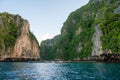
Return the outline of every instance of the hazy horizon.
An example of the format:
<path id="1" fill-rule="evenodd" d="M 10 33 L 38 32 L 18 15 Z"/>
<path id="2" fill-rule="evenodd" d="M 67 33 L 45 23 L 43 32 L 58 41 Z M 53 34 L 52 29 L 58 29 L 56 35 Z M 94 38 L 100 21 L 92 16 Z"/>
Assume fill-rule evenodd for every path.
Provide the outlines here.
<path id="1" fill-rule="evenodd" d="M 70 13 L 74 11 L 84 5 L 88 3 L 89 0 L 65 0 L 67 1 L 61 0 L 58 1 L 54 0 L 35 0 L 37 1 L 31 0 L 32 1 L 25 0 L 27 1 L 21 0 L 14 0 L 10 1 L 6 0 L 1 0 L 0 3 L 0 12 L 7 12 L 11 14 L 18 14 L 23 18 L 28 20 L 30 24 L 30 28 L 31 32 L 33 32 L 39 42 L 39 43 L 43 40 L 52 38 L 57 35 L 60 34 L 60 31 L 63 25 L 63 24 L 66 20 Z"/>

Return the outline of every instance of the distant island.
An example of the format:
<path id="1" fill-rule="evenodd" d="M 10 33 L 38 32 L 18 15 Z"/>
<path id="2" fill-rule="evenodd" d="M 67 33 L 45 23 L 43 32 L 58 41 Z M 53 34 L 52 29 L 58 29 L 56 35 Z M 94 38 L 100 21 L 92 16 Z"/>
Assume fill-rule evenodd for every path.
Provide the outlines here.
<path id="1" fill-rule="evenodd" d="M 40 45 L 39 44 L 36 38 L 33 33 L 29 30 L 29 22 L 21 17 L 22 16 L 10 14 L 6 12 L 2 13 L 0 13 L 0 61 L 33 61 L 37 60 L 48 61 L 89 61 L 93 60 L 95 61 L 116 62 L 120 62 L 120 0 L 90 0 L 89 3 L 77 10 L 71 13 L 70 14 L 67 20 L 65 21 L 61 30 L 61 34 L 57 35 L 52 39 L 50 39 L 42 41 Z"/>

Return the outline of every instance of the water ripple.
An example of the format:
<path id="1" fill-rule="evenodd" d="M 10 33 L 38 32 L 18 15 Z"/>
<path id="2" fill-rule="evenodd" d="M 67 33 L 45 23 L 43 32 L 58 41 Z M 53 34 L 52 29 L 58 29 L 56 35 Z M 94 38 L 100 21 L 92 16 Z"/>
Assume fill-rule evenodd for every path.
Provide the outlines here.
<path id="1" fill-rule="evenodd" d="M 120 70 L 120 64 L 116 64 L 100 63 L 87 62 L 71 63 L 23 63 L 19 62 L 15 63 L 16 62 L 9 63 L 11 62 L 7 63 L 4 62 L 0 63 L 0 80 L 120 80 L 120 73 L 119 68 Z"/>

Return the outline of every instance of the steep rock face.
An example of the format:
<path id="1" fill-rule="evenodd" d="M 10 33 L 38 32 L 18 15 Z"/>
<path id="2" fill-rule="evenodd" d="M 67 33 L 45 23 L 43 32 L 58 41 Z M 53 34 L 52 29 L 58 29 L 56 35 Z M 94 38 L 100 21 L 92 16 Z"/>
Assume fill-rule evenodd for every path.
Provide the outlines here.
<path id="1" fill-rule="evenodd" d="M 95 32 L 92 39 L 93 43 L 92 56 L 99 55 L 103 53 L 102 50 L 102 43 L 100 38 L 102 37 L 103 33 L 100 27 L 100 25 L 96 25 L 98 26 L 95 26 Z"/>
<path id="2" fill-rule="evenodd" d="M 69 15 L 67 20 L 65 21 L 61 30 L 61 34 L 59 39 L 58 40 L 56 45 L 52 45 L 58 47 L 56 48 L 58 52 L 54 54 L 58 56 L 54 58 L 58 58 L 58 57 L 64 60 L 75 60 L 90 59 L 91 56 L 99 55 L 109 49 L 112 52 L 120 53 L 120 26 L 119 28 L 120 22 L 120 0 L 90 0 L 86 5 L 77 10 L 73 12 Z M 53 54 L 52 52 L 49 52 L 49 54 Z M 47 48 L 43 49 L 46 50 Z M 59 55 L 57 54 L 62 53 Z"/>
<path id="3" fill-rule="evenodd" d="M 114 11 L 115 13 L 120 14 L 120 6 L 118 6 Z"/>
<path id="4" fill-rule="evenodd" d="M 53 39 L 51 39 L 45 40 L 41 42 L 40 50 L 41 56 L 42 59 L 45 60 L 53 60 L 56 56 L 57 51 L 59 54 L 61 51 L 61 50 L 56 48 L 58 47 L 56 46 L 58 41 L 60 37 L 60 35 L 55 36 Z"/>
<path id="5" fill-rule="evenodd" d="M 34 35 L 30 32 L 29 28 L 29 24 L 27 20 L 22 19 L 19 15 L 13 15 L 6 13 L 1 13 L 0 16 L 1 17 L 0 22 L 0 34 L 1 32 L 0 37 L 0 57 L 1 59 L 10 58 L 31 58 L 38 59 L 40 58 L 40 54 L 39 45 Z"/>
<path id="6" fill-rule="evenodd" d="M 81 52 L 82 48 L 81 43 L 79 43 L 76 49 L 76 50 L 78 53 Z"/>
<path id="7" fill-rule="evenodd" d="M 29 24 L 25 19 L 24 24 L 22 28 L 22 35 L 21 33 L 20 37 L 17 38 L 14 48 L 14 53 L 13 51 L 14 55 L 13 53 L 14 57 L 21 58 L 21 57 L 26 58 L 36 58 L 36 59 L 40 57 L 39 54 L 39 45 L 35 42 L 37 41 L 33 40 L 31 42 L 29 35 L 30 35 L 29 30 Z"/>

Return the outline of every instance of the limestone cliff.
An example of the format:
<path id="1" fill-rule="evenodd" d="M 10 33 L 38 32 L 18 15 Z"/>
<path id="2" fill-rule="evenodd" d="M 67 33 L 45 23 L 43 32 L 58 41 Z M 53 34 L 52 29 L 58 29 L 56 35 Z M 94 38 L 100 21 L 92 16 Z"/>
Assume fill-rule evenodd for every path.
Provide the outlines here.
<path id="1" fill-rule="evenodd" d="M 44 53 L 46 54 L 48 53 L 52 55 L 53 54 L 58 55 L 54 58 L 58 58 L 58 57 L 64 60 L 82 60 L 93 58 L 90 56 L 98 56 L 103 53 L 107 51 L 105 50 L 110 50 L 112 54 L 113 53 L 120 53 L 120 15 L 120 0 L 89 0 L 88 4 L 85 5 L 73 12 L 69 15 L 67 20 L 65 21 L 61 30 L 60 38 L 58 39 L 57 44 L 53 46 L 56 49 L 57 53 L 53 53 L 50 49 L 49 52 Z M 47 48 L 49 47 L 45 48 L 43 49 L 45 50 L 49 49 Z"/>
<path id="2" fill-rule="evenodd" d="M 1 27 L 1 31 L 2 35 L 1 33 L 0 37 L 1 35 L 0 39 L 1 43 L 0 44 L 1 46 L 0 51 L 0 55 L 1 59 L 10 58 L 30 58 L 39 59 L 40 57 L 39 45 L 34 35 L 30 32 L 29 25 L 28 21 L 26 20 L 25 20 L 18 15 L 13 15 L 6 13 L 1 13 L 0 18 L 1 16 L 0 22 L 1 20 L 0 29 Z"/>
<path id="3" fill-rule="evenodd" d="M 40 50 L 41 56 L 42 59 L 45 60 L 52 60 L 56 57 L 56 53 L 58 53 L 59 52 L 60 54 L 60 50 L 61 49 L 59 49 L 55 46 L 57 43 L 60 37 L 60 35 L 55 36 L 53 39 L 48 39 L 41 42 Z M 52 53 L 52 54 L 51 55 L 51 53 Z"/>
<path id="4" fill-rule="evenodd" d="M 102 37 L 103 33 L 100 27 L 100 25 L 96 25 L 98 26 L 95 26 L 95 32 L 92 39 L 93 43 L 92 56 L 99 55 L 103 53 L 102 48 L 102 43 L 100 38 Z"/>
<path id="5" fill-rule="evenodd" d="M 22 28 L 22 35 L 21 33 L 20 37 L 17 38 L 14 48 L 13 56 L 15 57 L 22 58 L 20 57 L 27 58 L 37 58 L 35 59 L 39 58 L 39 46 L 35 40 L 31 40 L 29 36 L 30 35 L 29 30 L 29 24 L 25 19 L 24 24 Z"/>

